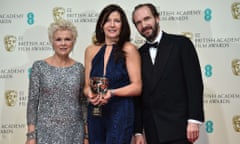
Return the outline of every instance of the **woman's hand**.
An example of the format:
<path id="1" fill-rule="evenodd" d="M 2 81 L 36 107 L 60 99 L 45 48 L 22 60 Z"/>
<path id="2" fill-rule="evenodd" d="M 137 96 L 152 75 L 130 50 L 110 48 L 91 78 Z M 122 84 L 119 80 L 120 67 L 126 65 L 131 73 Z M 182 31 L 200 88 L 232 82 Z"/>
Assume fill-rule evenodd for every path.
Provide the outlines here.
<path id="1" fill-rule="evenodd" d="M 84 142 L 84 144 L 89 144 L 88 138 L 87 140 L 85 137 Z"/>
<path id="2" fill-rule="evenodd" d="M 109 90 L 104 94 L 103 94 L 100 100 L 100 105 L 104 105 L 107 104 L 110 99 L 113 95 L 113 90 Z"/>
<path id="3" fill-rule="evenodd" d="M 145 144 L 145 140 L 143 135 L 136 135 L 138 136 L 134 136 L 134 144 Z"/>
<path id="4" fill-rule="evenodd" d="M 94 105 L 99 105 L 100 103 L 100 99 L 101 99 L 99 95 L 92 93 L 91 89 L 88 93 L 87 98 L 88 96 L 88 101 Z"/>
<path id="5" fill-rule="evenodd" d="M 36 144 L 36 139 L 28 139 L 25 144 Z"/>

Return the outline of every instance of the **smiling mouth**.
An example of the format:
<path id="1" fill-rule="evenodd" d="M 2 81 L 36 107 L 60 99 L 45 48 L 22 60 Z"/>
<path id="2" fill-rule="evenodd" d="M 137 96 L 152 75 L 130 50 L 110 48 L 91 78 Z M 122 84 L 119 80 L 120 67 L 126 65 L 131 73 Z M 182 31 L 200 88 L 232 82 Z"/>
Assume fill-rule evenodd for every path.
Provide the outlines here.
<path id="1" fill-rule="evenodd" d="M 151 35 L 151 31 L 149 30 L 147 30 L 142 33 L 146 36 L 147 36 Z"/>
<path id="2" fill-rule="evenodd" d="M 66 51 L 68 48 L 60 48 L 60 50 Z"/>
<path id="3" fill-rule="evenodd" d="M 108 32 L 112 33 L 116 33 L 118 31 L 116 30 L 108 30 Z"/>
<path id="4" fill-rule="evenodd" d="M 149 27 L 147 27 L 143 29 L 142 32 L 143 34 L 148 35 L 150 34 L 152 29 Z"/>

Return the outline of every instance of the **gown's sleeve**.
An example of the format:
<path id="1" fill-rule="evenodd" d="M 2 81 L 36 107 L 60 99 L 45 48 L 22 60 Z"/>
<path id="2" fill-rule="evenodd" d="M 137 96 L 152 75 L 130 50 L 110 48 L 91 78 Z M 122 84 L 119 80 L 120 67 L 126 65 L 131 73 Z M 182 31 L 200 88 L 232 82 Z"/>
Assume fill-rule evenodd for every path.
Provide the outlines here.
<path id="1" fill-rule="evenodd" d="M 84 124 L 85 123 L 87 123 L 87 105 L 88 103 L 87 98 L 88 97 L 84 96 L 83 91 L 85 79 L 84 74 L 84 68 L 82 65 L 82 71 L 80 73 L 80 98 L 81 112 L 83 115 Z"/>
<path id="2" fill-rule="evenodd" d="M 27 110 L 27 122 L 28 126 L 30 124 L 36 125 L 37 113 L 39 100 L 40 90 L 40 72 L 39 67 L 37 62 L 35 62 L 32 67 L 30 76 L 29 87 L 28 97 Z"/>

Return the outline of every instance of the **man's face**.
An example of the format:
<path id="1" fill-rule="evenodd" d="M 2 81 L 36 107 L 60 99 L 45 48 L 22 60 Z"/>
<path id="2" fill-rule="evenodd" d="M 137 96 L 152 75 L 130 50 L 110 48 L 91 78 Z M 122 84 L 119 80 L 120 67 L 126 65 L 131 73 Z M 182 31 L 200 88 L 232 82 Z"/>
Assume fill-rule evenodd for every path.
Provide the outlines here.
<path id="1" fill-rule="evenodd" d="M 154 17 L 150 10 L 147 6 L 143 6 L 143 7 L 138 8 L 135 12 L 133 16 L 134 22 L 137 29 L 139 33 L 149 41 L 154 41 L 158 34 L 159 30 L 159 21 L 160 21 L 159 17 Z"/>

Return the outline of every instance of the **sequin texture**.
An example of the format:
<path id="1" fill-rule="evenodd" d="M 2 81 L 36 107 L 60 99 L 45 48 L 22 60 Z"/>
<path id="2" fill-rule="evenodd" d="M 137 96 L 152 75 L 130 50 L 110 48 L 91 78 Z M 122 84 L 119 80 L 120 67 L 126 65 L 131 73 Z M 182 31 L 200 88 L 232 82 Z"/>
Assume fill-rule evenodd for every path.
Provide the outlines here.
<path id="1" fill-rule="evenodd" d="M 27 124 L 32 124 L 36 126 L 37 136 L 37 144 L 83 144 L 84 129 L 84 125 L 86 109 L 86 100 L 83 95 L 84 75 L 84 68 L 82 64 L 78 62 L 71 66 L 62 68 L 54 67 L 49 65 L 44 61 L 40 60 L 33 63 L 31 74 L 29 86 L 29 93 L 27 111 Z"/>

